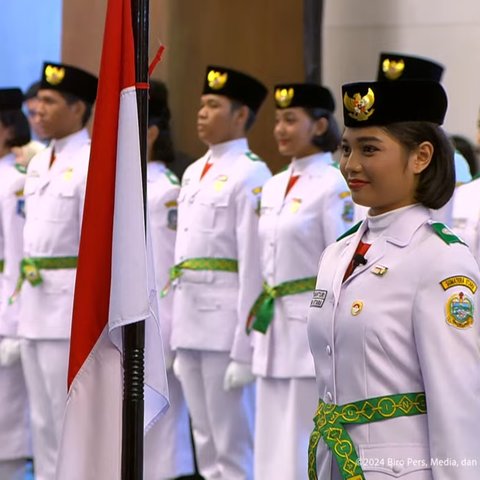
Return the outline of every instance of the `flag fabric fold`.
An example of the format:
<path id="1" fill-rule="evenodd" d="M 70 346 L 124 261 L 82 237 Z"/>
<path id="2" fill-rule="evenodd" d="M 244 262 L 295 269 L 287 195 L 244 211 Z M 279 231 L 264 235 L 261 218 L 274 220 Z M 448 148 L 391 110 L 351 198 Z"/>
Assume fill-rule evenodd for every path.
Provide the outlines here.
<path id="1" fill-rule="evenodd" d="M 119 480 L 121 472 L 123 371 L 122 366 L 122 326 L 145 319 L 145 417 L 144 426 L 147 431 L 168 406 L 168 392 L 159 322 L 150 242 L 146 242 L 140 155 L 139 131 L 135 82 L 135 59 L 130 0 L 109 0 L 108 4 L 87 185 L 74 300 L 68 384 L 69 388 L 57 470 L 57 480 Z"/>

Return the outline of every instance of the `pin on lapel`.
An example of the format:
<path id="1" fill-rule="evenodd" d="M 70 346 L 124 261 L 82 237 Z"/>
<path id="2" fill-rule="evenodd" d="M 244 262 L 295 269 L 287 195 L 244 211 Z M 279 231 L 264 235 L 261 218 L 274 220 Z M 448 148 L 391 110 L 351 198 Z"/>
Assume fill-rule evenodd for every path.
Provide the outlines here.
<path id="1" fill-rule="evenodd" d="M 363 307 L 363 302 L 359 300 L 355 301 L 354 301 L 351 308 L 351 314 L 354 316 L 356 316 L 362 311 Z"/>
<path id="2" fill-rule="evenodd" d="M 374 275 L 381 276 L 385 275 L 389 268 L 381 265 L 375 265 L 371 270 L 371 271 Z"/>

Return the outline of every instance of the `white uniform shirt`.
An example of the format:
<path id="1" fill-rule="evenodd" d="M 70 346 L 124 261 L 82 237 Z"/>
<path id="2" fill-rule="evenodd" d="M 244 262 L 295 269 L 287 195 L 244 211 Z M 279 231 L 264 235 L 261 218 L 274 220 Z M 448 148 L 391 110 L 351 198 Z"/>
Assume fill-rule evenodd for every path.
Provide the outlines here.
<path id="1" fill-rule="evenodd" d="M 262 194 L 259 232 L 261 243 L 261 259 L 263 278 L 272 287 L 284 282 L 310 277 L 316 277 L 320 256 L 324 248 L 352 226 L 353 204 L 345 181 L 329 153 L 318 153 L 292 162 L 288 169 L 276 175 L 265 183 Z M 253 331 L 254 341 L 253 371 L 256 375 L 287 378 L 298 377 L 314 377 L 313 359 L 309 350 L 306 328 L 308 309 L 312 293 L 308 292 L 276 298 L 275 302 L 274 317 L 265 334 Z M 292 172 L 299 177 L 285 198 L 286 189 Z"/>
<path id="2" fill-rule="evenodd" d="M 453 199 L 453 219 L 452 228 L 468 245 L 478 262 L 480 262 L 480 178 L 476 178 L 472 182 L 462 185 L 456 189 Z"/>
<path id="3" fill-rule="evenodd" d="M 174 294 L 174 317 L 171 347 L 218 351 L 229 351 L 234 360 L 250 362 L 252 352 L 250 340 L 244 332 L 249 309 L 260 292 L 262 284 L 259 259 L 258 214 L 261 187 L 271 175 L 266 164 L 250 153 L 247 140 L 243 138 L 212 146 L 204 156 L 189 166 L 184 174 L 178 202 L 178 224 L 175 251 L 175 264 L 187 259 L 202 257 L 212 257 L 234 259 L 238 260 L 238 273 L 215 271 L 195 271 L 185 270 L 177 283 Z M 201 181 L 200 177 L 207 160 L 214 163 Z"/>
<path id="4" fill-rule="evenodd" d="M 147 163 L 147 194 L 151 236 L 155 268 L 156 284 L 159 292 L 167 285 L 169 277 L 169 270 L 174 264 L 174 250 L 177 221 L 177 199 L 180 189 L 178 179 L 160 162 L 155 161 Z M 166 364 L 171 366 L 172 360 L 172 355 L 170 344 L 172 317 L 173 295 L 167 295 L 159 300 L 159 314 Z"/>
<path id="5" fill-rule="evenodd" d="M 26 221 L 24 231 L 24 257 L 54 257 L 77 256 L 78 252 L 90 150 L 90 139 L 86 128 L 62 139 L 53 141 L 48 147 L 33 158 L 28 167 L 24 191 L 25 199 Z M 34 339 L 66 339 L 70 337 L 71 320 L 76 269 L 59 269 L 57 270 L 40 270 L 43 281 L 41 285 L 33 287 L 25 280 L 21 293 L 21 314 L 19 330 L 21 336 Z M 55 162 L 49 167 L 53 147 L 55 151 Z"/>
<path id="6" fill-rule="evenodd" d="M 408 479 L 473 480 L 480 478 L 480 439 L 477 432 L 480 421 L 480 323 L 478 319 L 480 271 L 469 250 L 462 243 L 448 243 L 435 233 L 429 222 L 430 211 L 417 204 L 374 219 L 369 228 L 380 230 L 365 256 L 367 263 L 357 267 L 348 279 L 342 283 L 345 271 L 371 219 L 365 221 L 357 232 L 327 247 L 321 259 L 316 288 L 316 306 L 311 306 L 308 321 L 308 334 L 315 365 L 319 397 L 326 402 L 340 405 L 369 398 L 402 393 L 425 392 L 428 414 L 391 419 L 361 425 L 346 426 L 369 479 L 368 472 L 397 477 L 410 473 Z M 461 297 L 473 308 L 473 325 L 462 329 L 453 325 L 452 309 Z M 321 439 L 317 456 L 318 478 L 330 478 L 332 456 Z M 464 459 L 476 459 L 477 467 L 445 467 L 437 463 L 451 459 L 459 463 Z"/>

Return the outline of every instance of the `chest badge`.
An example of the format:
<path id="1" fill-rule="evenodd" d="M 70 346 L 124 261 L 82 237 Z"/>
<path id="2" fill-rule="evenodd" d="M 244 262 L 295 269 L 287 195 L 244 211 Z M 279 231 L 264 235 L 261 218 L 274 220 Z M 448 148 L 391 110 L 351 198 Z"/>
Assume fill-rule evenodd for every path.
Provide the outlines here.
<path id="1" fill-rule="evenodd" d="M 379 276 L 383 276 L 387 273 L 388 269 L 389 268 L 382 265 L 375 265 L 371 270 L 371 272 L 375 275 Z"/>
<path id="2" fill-rule="evenodd" d="M 214 187 L 215 191 L 220 192 L 224 187 L 228 179 L 228 176 L 226 175 L 219 175 L 216 179 L 214 183 Z"/>
<path id="3" fill-rule="evenodd" d="M 325 290 L 316 289 L 313 293 L 313 297 L 311 301 L 310 307 L 318 308 L 322 307 L 327 296 L 327 291 Z"/>
<path id="4" fill-rule="evenodd" d="M 302 199 L 298 198 L 293 198 L 291 203 L 290 205 L 290 209 L 291 213 L 296 213 L 299 209 L 302 202 Z"/>
<path id="5" fill-rule="evenodd" d="M 65 181 L 69 181 L 72 180 L 73 174 L 73 168 L 67 168 L 63 173 L 63 178 Z"/>
<path id="6" fill-rule="evenodd" d="M 448 299 L 446 307 L 447 323 L 459 329 L 464 329 L 472 326 L 474 322 L 473 317 L 473 303 L 471 299 L 462 292 L 453 295 Z"/>
<path id="7" fill-rule="evenodd" d="M 359 315 L 363 308 L 363 302 L 359 300 L 355 301 L 354 301 L 351 308 L 351 313 L 354 317 L 355 316 Z"/>

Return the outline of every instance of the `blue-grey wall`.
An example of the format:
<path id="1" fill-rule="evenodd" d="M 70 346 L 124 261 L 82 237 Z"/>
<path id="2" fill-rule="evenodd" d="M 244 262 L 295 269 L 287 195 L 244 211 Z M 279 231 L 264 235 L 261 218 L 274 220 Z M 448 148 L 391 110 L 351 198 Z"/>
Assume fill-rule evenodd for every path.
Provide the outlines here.
<path id="1" fill-rule="evenodd" d="M 61 48 L 62 0 L 0 0 L 0 87 L 18 86 L 24 90 L 40 76 L 42 62 L 45 60 L 56 61 L 60 60 Z"/>

